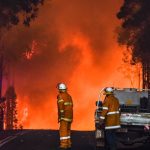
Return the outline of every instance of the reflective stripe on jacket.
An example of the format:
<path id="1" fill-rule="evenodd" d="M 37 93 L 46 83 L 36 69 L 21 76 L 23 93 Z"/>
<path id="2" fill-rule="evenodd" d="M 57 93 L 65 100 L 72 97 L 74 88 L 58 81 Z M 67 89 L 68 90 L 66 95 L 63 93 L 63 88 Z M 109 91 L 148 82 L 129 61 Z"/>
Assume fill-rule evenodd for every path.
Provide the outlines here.
<path id="1" fill-rule="evenodd" d="M 66 92 L 61 92 L 57 97 L 58 114 L 58 117 L 59 121 L 63 120 L 68 122 L 72 122 L 73 118 L 73 104 L 71 96 Z"/>
<path id="2" fill-rule="evenodd" d="M 101 111 L 101 116 L 100 118 L 104 120 L 105 118 L 105 129 L 115 129 L 120 128 L 120 111 L 118 110 L 120 110 L 119 106 L 120 107 L 118 99 L 115 97 L 113 96 L 115 95 L 107 95 L 104 101 L 103 105 L 102 109 L 103 107 L 102 113 Z"/>

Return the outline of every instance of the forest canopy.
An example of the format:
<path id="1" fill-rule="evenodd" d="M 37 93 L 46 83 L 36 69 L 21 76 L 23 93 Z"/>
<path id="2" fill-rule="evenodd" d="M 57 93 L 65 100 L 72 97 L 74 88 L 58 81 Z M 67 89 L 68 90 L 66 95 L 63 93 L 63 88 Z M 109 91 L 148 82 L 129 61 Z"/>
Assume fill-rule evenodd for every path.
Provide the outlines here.
<path id="1" fill-rule="evenodd" d="M 135 63 L 139 62 L 139 61 L 143 63 L 145 62 L 149 62 L 150 60 L 150 16 L 150 1 L 148 0 L 124 0 L 124 2 L 117 15 L 118 19 L 120 19 L 122 22 L 121 26 L 119 30 L 118 36 L 118 40 L 119 44 L 124 45 L 126 46 L 128 50 L 131 50 L 132 54 L 132 62 Z"/>
<path id="2" fill-rule="evenodd" d="M 39 8 L 39 5 L 43 4 L 44 0 L 0 0 L 0 28 L 5 27 L 9 28 L 14 25 L 16 25 L 20 22 L 21 22 L 25 25 L 28 26 L 30 25 L 30 21 L 36 18 L 37 17 L 37 13 Z"/>

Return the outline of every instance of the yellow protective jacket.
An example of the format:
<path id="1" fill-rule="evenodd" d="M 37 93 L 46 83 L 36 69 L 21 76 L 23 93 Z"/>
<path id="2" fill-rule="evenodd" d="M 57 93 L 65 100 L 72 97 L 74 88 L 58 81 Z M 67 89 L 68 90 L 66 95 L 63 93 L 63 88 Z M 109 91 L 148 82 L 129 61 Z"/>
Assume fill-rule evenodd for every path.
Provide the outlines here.
<path id="1" fill-rule="evenodd" d="M 58 119 L 59 121 L 63 120 L 68 122 L 72 122 L 73 120 L 73 106 L 72 97 L 66 92 L 60 92 L 58 96 L 57 97 L 58 113 Z"/>
<path id="2" fill-rule="evenodd" d="M 103 109 L 101 113 L 101 115 L 100 119 L 103 119 L 105 123 L 105 129 L 115 129 L 120 128 L 120 107 L 118 99 L 116 97 L 115 98 L 113 94 L 109 95 L 107 95 L 105 99 L 102 107 Z"/>

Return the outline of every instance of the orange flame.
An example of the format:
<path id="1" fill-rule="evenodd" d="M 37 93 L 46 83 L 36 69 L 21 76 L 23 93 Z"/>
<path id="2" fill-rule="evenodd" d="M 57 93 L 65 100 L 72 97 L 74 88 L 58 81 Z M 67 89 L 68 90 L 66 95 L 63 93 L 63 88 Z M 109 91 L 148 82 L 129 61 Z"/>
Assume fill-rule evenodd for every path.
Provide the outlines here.
<path id="1" fill-rule="evenodd" d="M 34 40 L 33 39 L 31 46 L 32 47 L 27 50 L 26 51 L 23 55 L 24 55 L 24 56 L 27 60 L 31 60 L 33 56 L 37 54 L 38 52 L 37 47 L 38 45 L 36 41 Z"/>

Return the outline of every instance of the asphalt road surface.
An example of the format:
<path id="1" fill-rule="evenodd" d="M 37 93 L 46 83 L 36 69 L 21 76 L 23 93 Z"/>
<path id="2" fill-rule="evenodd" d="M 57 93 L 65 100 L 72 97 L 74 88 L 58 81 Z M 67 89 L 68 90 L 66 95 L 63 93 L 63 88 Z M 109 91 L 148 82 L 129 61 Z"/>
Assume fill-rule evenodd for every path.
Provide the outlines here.
<path id="1" fill-rule="evenodd" d="M 0 132 L 0 150 L 57 150 L 59 145 L 59 136 L 58 131 L 46 130 L 23 130 L 21 131 L 6 131 Z M 72 133 L 72 137 L 73 145 L 72 150 L 95 150 L 95 143 L 94 136 L 94 132 L 85 132 L 73 131 Z M 146 144 L 145 143 L 142 147 L 134 148 L 137 150 L 149 150 L 150 146 L 150 143 Z"/>

